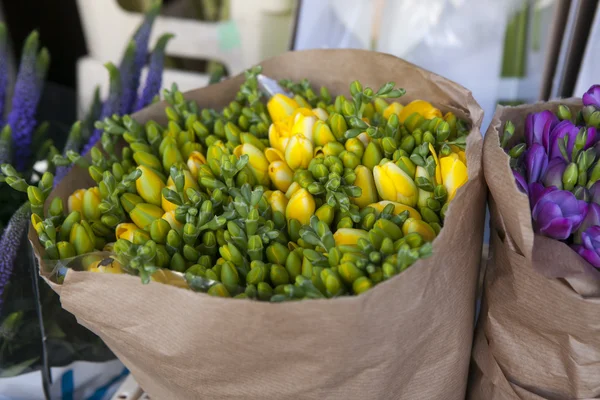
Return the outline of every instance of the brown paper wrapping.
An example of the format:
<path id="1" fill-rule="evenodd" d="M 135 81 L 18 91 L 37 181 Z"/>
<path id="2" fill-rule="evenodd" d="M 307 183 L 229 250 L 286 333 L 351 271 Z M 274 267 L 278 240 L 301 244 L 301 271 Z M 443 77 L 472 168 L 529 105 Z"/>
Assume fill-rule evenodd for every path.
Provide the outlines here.
<path id="1" fill-rule="evenodd" d="M 482 139 L 479 128 L 483 113 L 468 91 L 459 85 L 389 55 L 353 50 L 315 50 L 285 54 L 262 63 L 266 75 L 275 78 L 308 79 L 317 87 L 325 84 L 334 94 L 347 93 L 350 81 L 357 79 L 373 89 L 392 79 L 408 91 L 402 102 L 420 98 L 428 100 L 445 111 L 452 111 L 472 125 L 467 151 L 469 179 L 450 205 L 444 229 L 434 243 L 432 257 L 420 261 L 403 273 L 360 296 L 326 300 L 311 300 L 278 304 L 218 298 L 156 283 L 142 285 L 138 277 L 69 271 L 62 286 L 51 284 L 60 294 L 63 307 L 74 314 L 79 322 L 98 334 L 130 370 L 142 388 L 154 399 L 413 399 L 444 400 L 463 399 L 465 395 L 474 319 L 475 292 L 481 253 L 486 192 L 482 167 Z M 196 100 L 200 106 L 220 107 L 232 100 L 243 78 L 239 76 L 219 84 L 187 93 L 186 98 Z M 52 195 L 66 198 L 74 189 L 91 185 L 86 172 L 75 167 Z M 142 122 L 150 118 L 164 122 L 162 102 L 135 115 Z M 29 234 L 38 255 L 43 254 L 34 234 Z"/>
<path id="2" fill-rule="evenodd" d="M 485 278 L 482 310 L 476 333 L 468 398 L 485 400 L 544 399 L 600 399 L 600 304 L 598 271 L 563 243 L 533 233 L 528 197 L 517 189 L 509 165 L 509 159 L 499 145 L 499 133 L 508 119 L 514 122 L 516 127 L 514 140 L 522 139 L 525 118 L 528 113 L 549 109 L 556 111 L 558 104 L 568 104 L 574 109 L 581 108 L 581 101 L 576 98 L 559 102 L 542 103 L 526 106 L 498 108 L 486 135 L 484 147 L 484 170 L 490 193 L 489 198 L 491 218 L 491 257 Z"/>

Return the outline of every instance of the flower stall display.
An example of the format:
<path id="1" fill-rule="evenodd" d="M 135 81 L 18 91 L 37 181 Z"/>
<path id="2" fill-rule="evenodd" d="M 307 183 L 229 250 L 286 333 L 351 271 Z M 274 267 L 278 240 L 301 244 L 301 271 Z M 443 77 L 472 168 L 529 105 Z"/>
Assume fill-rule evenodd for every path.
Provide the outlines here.
<path id="1" fill-rule="evenodd" d="M 287 54 L 267 61 L 245 74 L 183 96 L 176 88 L 165 93 L 166 104 L 157 104 L 131 116 L 112 116 L 95 125 L 103 133 L 87 157 L 71 154 L 78 162 L 52 194 L 38 185 L 25 188 L 35 196 L 30 238 L 49 284 L 61 295 L 62 305 L 102 338 L 123 361 L 147 393 L 158 398 L 222 397 L 273 398 L 352 393 L 394 393 L 411 399 L 411 393 L 429 393 L 429 398 L 462 398 L 468 364 L 476 279 L 481 251 L 484 193 L 480 161 L 482 139 L 477 127 L 482 113 L 465 90 L 390 56 L 356 51 L 313 51 Z M 258 84 L 269 87 L 267 77 L 282 79 L 271 97 L 265 97 Z M 18 182 L 18 173 L 8 165 L 1 166 L 5 178 Z M 236 382 L 215 379 L 219 374 L 236 368 Z M 417 360 L 424 366 L 408 374 L 401 367 Z M 407 91 L 387 82 L 393 70 Z M 467 209 L 473 223 L 460 223 Z M 270 357 L 280 372 L 268 368 Z M 426 371 L 440 369 L 433 379 Z M 453 359 L 451 367 L 439 358 Z M 168 340 L 159 339 L 173 328 Z M 427 385 L 417 376 L 427 374 Z M 379 356 L 389 360 L 377 366 Z M 402 345 L 391 337 L 404 337 Z M 106 301 L 114 306 L 97 307 Z"/>
<path id="2" fill-rule="evenodd" d="M 545 398 L 595 398 L 600 396 L 600 389 L 597 384 L 600 370 L 597 360 L 600 353 L 600 311 L 598 300 L 600 293 L 600 259 L 598 255 L 600 168 L 599 156 L 600 124 L 600 86 L 595 85 L 579 99 L 499 109 L 487 134 L 484 155 L 486 178 L 491 191 L 492 256 L 484 285 L 484 310 L 478 327 L 473 355 L 475 365 L 470 398 L 492 399 Z"/>

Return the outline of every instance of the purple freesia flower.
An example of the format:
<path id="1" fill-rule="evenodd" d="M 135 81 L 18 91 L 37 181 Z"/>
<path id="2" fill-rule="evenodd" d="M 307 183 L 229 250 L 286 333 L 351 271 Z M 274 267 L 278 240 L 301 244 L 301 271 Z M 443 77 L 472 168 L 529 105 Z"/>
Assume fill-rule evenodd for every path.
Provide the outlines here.
<path id="1" fill-rule="evenodd" d="M 588 206 L 586 202 L 577 200 L 575 196 L 570 192 L 562 190 L 552 190 L 541 195 L 535 204 L 532 213 L 532 217 L 535 223 L 536 230 L 544 235 L 555 239 L 566 240 L 575 231 L 579 228 L 587 213 Z"/>
<path id="2" fill-rule="evenodd" d="M 174 35 L 170 34 L 165 34 L 160 37 L 152 54 L 144 88 L 141 95 L 138 99 L 136 107 L 134 111 L 137 111 L 145 107 L 151 103 L 155 96 L 159 94 L 162 83 L 162 78 L 165 54 L 165 50 L 167 43 Z"/>
<path id="3" fill-rule="evenodd" d="M 551 131 L 558 122 L 558 118 L 550 110 L 546 110 L 541 112 L 528 114 L 525 125 L 525 137 L 527 146 L 529 147 L 534 143 L 542 144 L 546 150 L 548 150 L 549 142 L 549 136 Z"/>
<path id="4" fill-rule="evenodd" d="M 558 189 L 554 187 L 545 187 L 541 183 L 535 182 L 528 186 L 528 190 L 530 202 L 530 206 L 532 210 L 535 206 L 540 198 L 546 194 L 553 191 Z"/>
<path id="5" fill-rule="evenodd" d="M 548 165 L 548 158 L 543 146 L 538 143 L 533 143 L 526 152 L 525 157 L 525 164 L 527 172 L 528 179 L 528 183 L 538 182 L 545 173 Z"/>
<path id="6" fill-rule="evenodd" d="M 568 159 L 570 160 L 577 135 L 580 129 L 568 120 L 563 120 L 555 126 L 550 133 L 549 152 L 550 159 L 561 157 L 564 158 L 560 150 L 559 143 L 564 137 L 568 137 L 568 143 L 566 147 Z"/>
<path id="7" fill-rule="evenodd" d="M 544 175 L 542 178 L 542 183 L 547 187 L 556 187 L 558 190 L 563 188 L 562 178 L 567 165 L 563 158 L 554 158 L 549 161 Z"/>
<path id="8" fill-rule="evenodd" d="M 588 90 L 583 96 L 582 101 L 584 106 L 595 106 L 596 108 L 600 108 L 600 85 L 592 85 Z"/>
<path id="9" fill-rule="evenodd" d="M 0 247 L 2 250 L 0 253 L 0 313 L 2 308 L 3 292 L 10 279 L 14 268 L 14 264 L 23 235 L 30 222 L 29 218 L 30 212 L 30 208 L 29 203 L 24 203 L 13 215 L 3 232 L 0 241 Z"/>
<path id="10" fill-rule="evenodd" d="M 582 223 L 578 229 L 575 235 L 574 239 L 575 243 L 581 243 L 581 236 L 584 231 L 593 226 L 600 226 L 600 205 L 592 202 L 588 204 L 588 211 Z"/>
<path id="11" fill-rule="evenodd" d="M 572 248 L 581 256 L 593 266 L 600 269 L 600 226 L 591 226 L 585 231 L 581 235 L 581 245 L 573 245 Z"/>
<path id="12" fill-rule="evenodd" d="M 515 181 L 518 188 L 520 190 L 524 193 L 528 194 L 528 186 L 523 176 L 518 172 L 514 170 L 512 170 Z"/>

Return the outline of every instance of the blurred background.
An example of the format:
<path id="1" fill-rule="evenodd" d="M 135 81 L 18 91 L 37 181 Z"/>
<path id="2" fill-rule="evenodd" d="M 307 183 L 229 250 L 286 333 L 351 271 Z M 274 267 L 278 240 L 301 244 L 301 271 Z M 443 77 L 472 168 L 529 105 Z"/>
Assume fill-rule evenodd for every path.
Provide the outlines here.
<path id="1" fill-rule="evenodd" d="M 395 55 L 457 82 L 471 90 L 485 112 L 482 133 L 486 130 L 497 105 L 528 103 L 560 97 L 580 96 L 589 86 L 600 81 L 600 13 L 597 0 L 163 0 L 162 12 L 155 22 L 150 42 L 154 43 L 161 34 L 170 32 L 176 35 L 167 48 L 162 87 L 170 87 L 175 81 L 183 91 L 208 85 L 224 77 L 236 75 L 267 58 L 292 50 L 323 48 L 351 48 L 375 50 Z M 42 43 L 49 49 L 52 61 L 38 111 L 38 121 L 49 121 L 49 135 L 57 147 L 62 148 L 73 121 L 84 117 L 92 102 L 96 87 L 100 86 L 104 98 L 108 92 L 108 75 L 103 65 L 110 60 L 118 65 L 131 36 L 154 0 L 0 0 L 0 21 L 6 23 L 9 39 L 9 75 L 14 79 L 24 41 L 32 30 L 38 29 Z M 0 368 L 0 399 L 42 399 L 46 396 L 59 399 L 110 399 L 119 387 L 118 399 L 137 399 L 142 394 L 132 381 L 122 384 L 127 372 L 119 361 L 99 357 L 89 362 L 67 360 L 52 367 L 52 379 L 41 379 L 42 371 L 21 374 L 13 372 L 14 377 L 8 378 Z M 402 75 L 395 82 L 402 87 Z"/>

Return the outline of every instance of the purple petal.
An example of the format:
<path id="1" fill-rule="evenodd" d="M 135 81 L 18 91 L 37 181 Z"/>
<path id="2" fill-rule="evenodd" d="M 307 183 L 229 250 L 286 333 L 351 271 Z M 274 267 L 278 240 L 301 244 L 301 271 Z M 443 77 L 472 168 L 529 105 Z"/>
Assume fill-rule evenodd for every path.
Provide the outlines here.
<path id="1" fill-rule="evenodd" d="M 545 172 L 548 164 L 548 158 L 544 149 L 542 145 L 535 142 L 527 151 L 525 157 L 525 163 L 527 171 L 528 179 L 528 183 L 538 182 Z"/>
<path id="2" fill-rule="evenodd" d="M 532 113 L 527 116 L 525 126 L 525 136 L 527 145 L 530 146 L 534 143 L 542 144 L 546 150 L 548 149 L 549 137 L 550 132 L 554 126 L 558 122 L 558 118 L 550 110 L 546 110 L 538 113 Z"/>
<path id="3" fill-rule="evenodd" d="M 533 183 L 529 185 L 529 189 L 530 205 L 533 210 L 540 198 L 541 198 L 548 193 L 557 190 L 555 187 L 545 187 L 539 183 Z"/>
<path id="4" fill-rule="evenodd" d="M 597 135 L 597 129 L 594 127 L 588 127 L 587 134 L 587 139 L 584 148 L 584 150 L 586 150 L 594 145 L 597 141 L 598 140 Z"/>
<path id="5" fill-rule="evenodd" d="M 583 96 L 582 100 L 584 106 L 588 106 L 591 105 L 596 107 L 600 107 L 600 85 L 592 85 L 588 90 Z"/>
<path id="6" fill-rule="evenodd" d="M 152 53 L 147 78 L 141 96 L 138 98 L 135 111 L 137 111 L 145 107 L 151 103 L 155 96 L 159 95 L 162 84 L 162 77 L 164 65 L 165 54 L 165 50 L 167 43 L 174 35 L 166 34 L 159 39 L 153 52 Z"/>
<path id="7" fill-rule="evenodd" d="M 518 172 L 514 170 L 513 169 L 513 174 L 518 189 L 527 194 L 528 192 L 528 186 L 523 176 Z"/>
<path id="8" fill-rule="evenodd" d="M 568 219 L 564 218 L 556 218 L 552 220 L 546 225 L 538 230 L 544 235 L 558 240 L 565 240 L 569 238 L 573 229 L 572 223 Z"/>
<path id="9" fill-rule="evenodd" d="M 550 159 L 563 157 L 560 151 L 559 140 L 562 140 L 566 135 L 569 138 L 567 148 L 567 154 L 570 159 L 577 135 L 579 132 L 579 128 L 572 123 L 572 122 L 568 120 L 564 120 L 557 124 L 554 128 L 550 133 L 549 151 Z"/>
<path id="10" fill-rule="evenodd" d="M 582 235 L 584 231 L 595 226 L 600 226 L 600 205 L 593 203 L 589 203 L 587 209 L 587 213 L 580 226 L 578 229 L 578 234 Z"/>
<path id="11" fill-rule="evenodd" d="M 589 191 L 591 198 L 591 202 L 593 202 L 597 204 L 600 204 L 600 181 L 596 181 L 590 188 Z"/>
<path id="12" fill-rule="evenodd" d="M 562 177 L 567 166 L 567 163 L 561 158 L 554 158 L 549 161 L 547 166 L 546 171 L 542 179 L 542 183 L 548 187 L 555 187 L 558 189 L 562 189 L 563 186 L 562 181 Z"/>
<path id="13" fill-rule="evenodd" d="M 576 250 L 578 254 L 591 264 L 593 266 L 596 268 L 600 268 L 600 257 L 596 251 L 583 248 L 583 247 L 579 246 L 577 250 Z"/>

